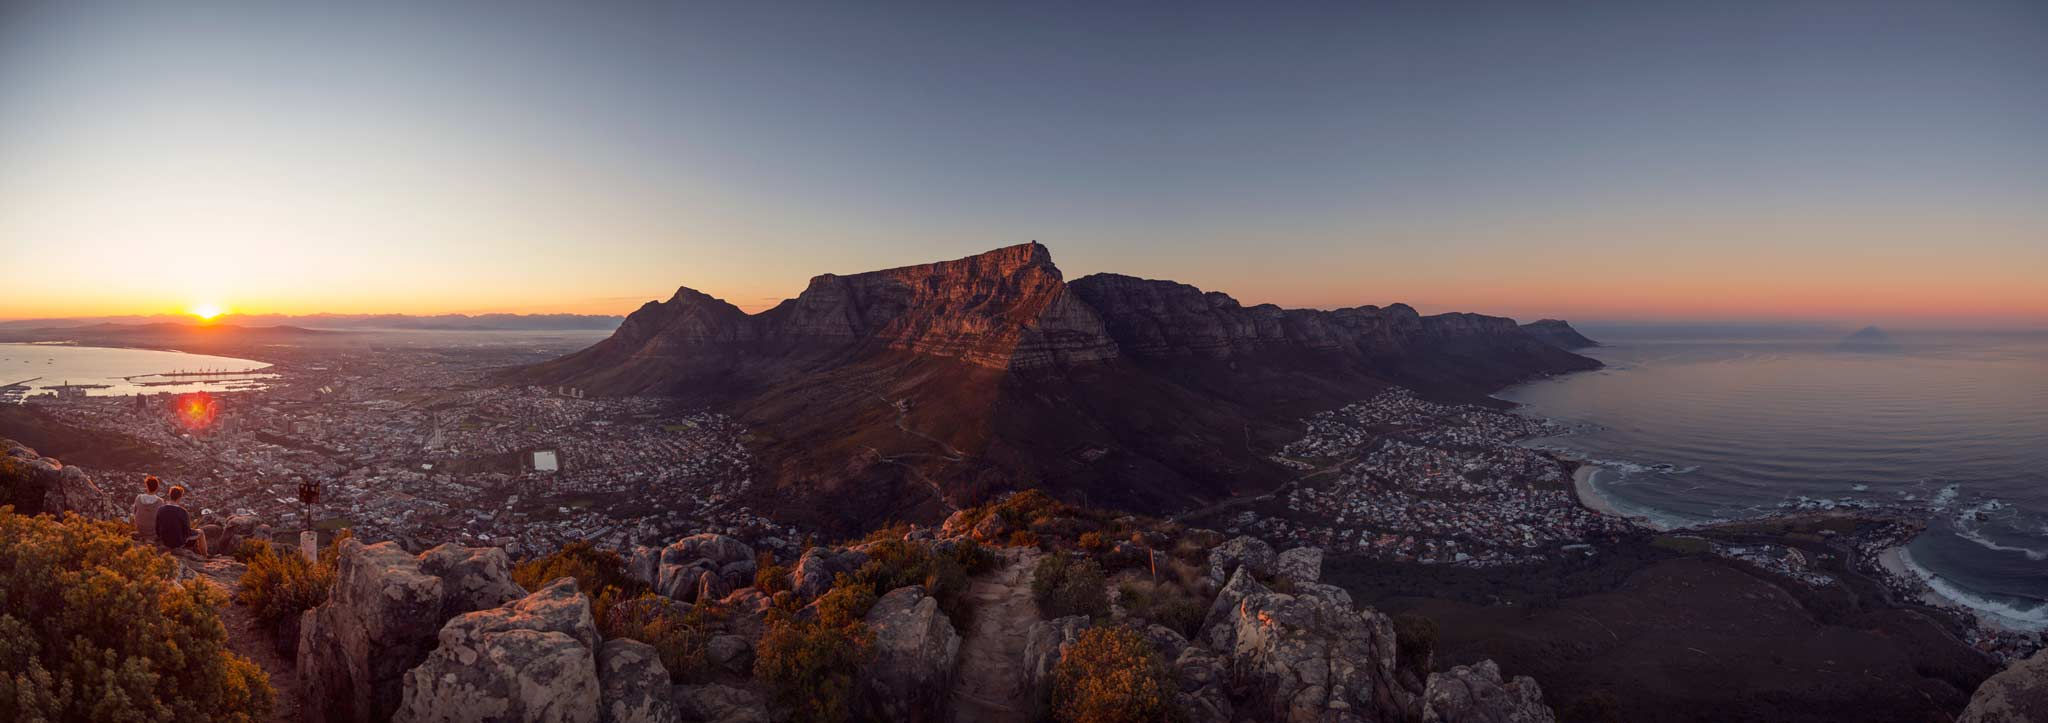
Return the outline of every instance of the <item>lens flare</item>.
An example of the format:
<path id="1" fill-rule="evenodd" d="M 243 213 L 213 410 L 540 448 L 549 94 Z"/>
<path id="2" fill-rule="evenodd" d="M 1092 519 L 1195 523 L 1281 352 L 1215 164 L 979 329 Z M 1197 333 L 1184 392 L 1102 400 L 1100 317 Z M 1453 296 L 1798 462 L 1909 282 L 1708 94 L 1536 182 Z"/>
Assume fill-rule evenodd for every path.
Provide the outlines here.
<path id="1" fill-rule="evenodd" d="M 199 430 L 211 426 L 217 413 L 211 396 L 203 391 L 179 396 L 174 404 L 178 418 L 188 429 Z"/>

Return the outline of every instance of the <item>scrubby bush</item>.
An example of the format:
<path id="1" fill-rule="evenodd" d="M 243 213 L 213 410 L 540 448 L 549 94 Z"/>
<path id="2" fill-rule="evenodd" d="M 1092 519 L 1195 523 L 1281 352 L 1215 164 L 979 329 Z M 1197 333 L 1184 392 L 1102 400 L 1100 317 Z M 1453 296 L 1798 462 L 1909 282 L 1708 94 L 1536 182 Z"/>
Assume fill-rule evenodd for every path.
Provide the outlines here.
<path id="1" fill-rule="evenodd" d="M 604 615 L 597 617 L 601 634 L 608 639 L 622 638 L 640 641 L 655 648 L 664 668 L 670 673 L 672 682 L 681 683 L 701 682 L 712 673 L 708 653 L 708 641 L 717 634 L 727 612 L 714 604 L 698 604 L 679 614 L 681 604 L 653 593 L 642 593 L 632 599 L 608 601 Z"/>
<path id="2" fill-rule="evenodd" d="M 1055 720 L 1071 723 L 1154 723 L 1181 718 L 1172 701 L 1173 682 L 1165 665 L 1148 639 L 1129 628 L 1088 628 L 1063 654 L 1055 667 L 1051 709 Z"/>
<path id="3" fill-rule="evenodd" d="M 1119 586 L 1119 602 L 1129 614 L 1172 629 L 1186 637 L 1194 638 L 1207 614 L 1207 606 L 1201 598 L 1172 580 L 1132 580 Z"/>
<path id="4" fill-rule="evenodd" d="M 580 591 L 590 596 L 593 602 L 593 616 L 598 620 L 605 620 L 610 606 L 620 601 L 633 599 L 648 591 L 647 585 L 627 574 L 623 558 L 615 552 L 597 548 L 586 540 L 567 544 L 550 554 L 516 564 L 511 571 L 514 582 L 529 591 L 539 590 L 548 583 L 563 577 L 573 577 Z"/>
<path id="5" fill-rule="evenodd" d="M 851 719 L 859 673 L 872 657 L 873 633 L 861 619 L 876 600 L 871 586 L 852 582 L 842 573 L 839 584 L 817 600 L 816 615 L 807 620 L 780 608 L 770 610 L 766 630 L 756 647 L 754 677 L 769 685 L 780 703 L 793 709 L 798 720 L 832 722 Z"/>
<path id="6" fill-rule="evenodd" d="M 1027 530 L 1016 530 L 1010 535 L 1007 542 L 1008 547 L 1041 547 L 1041 539 L 1037 533 Z"/>
<path id="7" fill-rule="evenodd" d="M 788 568 L 776 563 L 773 554 L 761 551 L 756 557 L 756 571 L 753 581 L 755 587 L 767 595 L 772 596 L 776 593 L 793 589 Z"/>
<path id="8" fill-rule="evenodd" d="M 236 557 L 246 563 L 247 569 L 238 583 L 238 598 L 267 629 L 274 631 L 298 618 L 302 612 L 317 606 L 326 600 L 334 583 L 336 567 L 331 557 L 323 563 L 308 562 L 303 555 L 289 552 L 279 553 L 273 544 L 259 540 L 248 540 L 237 548 Z"/>
<path id="9" fill-rule="evenodd" d="M 1099 617 L 1108 614 L 1108 602 L 1105 578 L 1098 564 L 1093 559 L 1062 552 L 1041 559 L 1034 572 L 1032 591 L 1040 609 L 1047 617 L 1058 617 L 1078 614 Z"/>
<path id="10" fill-rule="evenodd" d="M 1399 666 L 1414 672 L 1420 677 L 1427 677 L 1433 666 L 1433 658 L 1439 634 L 1438 625 L 1431 619 L 1417 614 L 1402 614 L 1394 617 L 1392 621 L 1395 631 Z"/>
<path id="11" fill-rule="evenodd" d="M 1085 550 L 1093 552 L 1098 552 L 1106 549 L 1107 545 L 1105 542 L 1101 533 L 1092 531 L 1081 534 L 1077 542 L 1078 546 Z"/>
<path id="12" fill-rule="evenodd" d="M 31 515 L 39 513 L 42 502 L 29 488 L 30 468 L 25 462 L 16 457 L 0 454 L 0 506 L 14 506 L 18 514 Z M 5 451 L 4 440 L 0 440 L 0 451 Z"/>
<path id="13" fill-rule="evenodd" d="M 62 519 L 16 515 L 11 508 L 0 507 L 0 714 L 13 721 L 207 721 L 252 722 L 269 720 L 273 694 L 267 676 L 248 659 L 230 652 L 216 609 L 224 597 L 200 581 L 175 582 L 176 564 L 168 555 L 132 541 L 126 525 L 91 521 L 69 514 Z"/>
<path id="14" fill-rule="evenodd" d="M 978 544 L 971 543 L 957 544 L 943 553 L 926 544 L 893 540 L 874 544 L 868 548 L 869 561 L 850 574 L 842 574 L 835 580 L 835 590 L 852 587 L 862 588 L 868 596 L 877 597 L 897 588 L 913 585 L 923 586 L 927 594 L 936 599 L 940 608 L 957 628 L 964 629 L 971 624 L 973 609 L 967 595 L 971 576 L 993 566 L 994 556 Z"/>

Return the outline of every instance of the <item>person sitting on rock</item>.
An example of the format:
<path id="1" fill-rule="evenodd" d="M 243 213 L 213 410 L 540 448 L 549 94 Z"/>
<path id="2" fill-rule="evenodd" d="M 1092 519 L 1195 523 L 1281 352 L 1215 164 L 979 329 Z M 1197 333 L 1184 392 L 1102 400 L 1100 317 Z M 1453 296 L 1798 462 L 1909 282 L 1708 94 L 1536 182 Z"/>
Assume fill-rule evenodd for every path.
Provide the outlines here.
<path id="1" fill-rule="evenodd" d="M 167 492 L 168 501 L 156 511 L 156 529 L 159 542 L 168 549 L 190 549 L 202 556 L 208 555 L 205 535 L 192 528 L 190 515 L 180 503 L 186 491 L 183 486 L 173 485 Z"/>
<path id="2" fill-rule="evenodd" d="M 132 507 L 133 519 L 137 537 L 145 541 L 156 541 L 156 519 L 158 510 L 165 501 L 157 495 L 161 481 L 153 475 L 146 475 L 142 481 L 146 491 L 138 495 Z"/>

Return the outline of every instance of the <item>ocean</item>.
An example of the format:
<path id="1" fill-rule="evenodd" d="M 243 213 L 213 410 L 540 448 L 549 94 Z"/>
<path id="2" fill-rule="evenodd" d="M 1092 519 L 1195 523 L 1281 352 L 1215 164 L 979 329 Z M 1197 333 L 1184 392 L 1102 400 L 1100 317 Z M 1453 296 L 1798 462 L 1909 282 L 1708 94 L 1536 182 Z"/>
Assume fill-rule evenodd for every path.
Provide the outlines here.
<path id="1" fill-rule="evenodd" d="M 1928 519 L 1928 529 L 1905 548 L 1905 561 L 1943 596 L 2015 628 L 2048 629 L 2048 333 L 1895 332 L 1848 337 L 1848 330 L 1592 327 L 1581 330 L 1604 345 L 1581 352 L 1607 363 L 1603 370 L 1542 380 L 1508 389 L 1497 396 L 1524 405 L 1523 413 L 1560 421 L 1571 432 L 1530 442 L 1596 460 L 1593 490 L 1619 510 L 1666 528 L 1797 510 L 1869 505 L 1905 509 Z"/>
<path id="2" fill-rule="evenodd" d="M 0 385 L 15 385 L 26 381 L 27 395 L 53 393 L 56 388 L 66 384 L 81 387 L 88 396 L 99 396 L 260 389 L 271 374 L 235 374 L 212 378 L 161 376 L 167 373 L 206 371 L 246 372 L 269 367 L 266 363 L 234 358 L 154 350 L 77 346 L 65 344 L 0 343 Z M 20 395 L 0 395 L 0 402 Z"/>

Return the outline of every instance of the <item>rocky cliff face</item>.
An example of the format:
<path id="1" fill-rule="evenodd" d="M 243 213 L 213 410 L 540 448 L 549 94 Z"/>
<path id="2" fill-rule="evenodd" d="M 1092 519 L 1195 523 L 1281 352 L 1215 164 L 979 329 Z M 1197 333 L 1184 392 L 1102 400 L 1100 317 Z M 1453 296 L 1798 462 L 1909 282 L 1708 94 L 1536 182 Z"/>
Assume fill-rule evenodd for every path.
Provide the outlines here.
<path id="1" fill-rule="evenodd" d="M 632 314 L 612 337 L 586 351 L 531 369 L 527 376 L 540 382 L 584 385 L 602 393 L 668 393 L 688 384 L 723 377 L 764 377 L 786 366 L 814 366 L 821 360 L 843 361 L 876 352 L 893 351 L 958 361 L 993 370 L 1031 369 L 1115 359 L 1118 349 L 1093 310 L 1073 297 L 1044 246 L 1034 242 L 955 260 L 843 276 L 830 274 L 814 277 L 801 295 L 755 315 L 687 287 L 665 302 L 650 302 Z"/>

